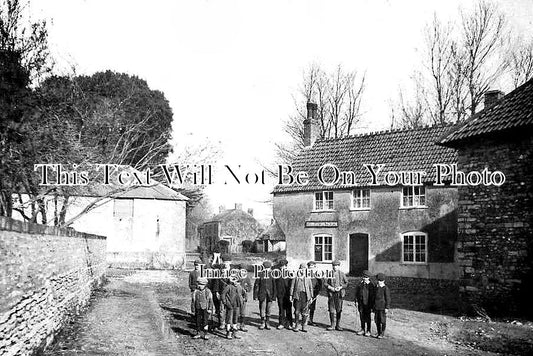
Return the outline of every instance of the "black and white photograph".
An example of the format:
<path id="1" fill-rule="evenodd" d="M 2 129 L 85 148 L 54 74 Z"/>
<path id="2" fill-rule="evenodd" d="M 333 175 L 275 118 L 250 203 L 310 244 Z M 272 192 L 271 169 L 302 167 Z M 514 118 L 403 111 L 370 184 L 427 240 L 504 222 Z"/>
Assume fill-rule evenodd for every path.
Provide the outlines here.
<path id="1" fill-rule="evenodd" d="M 322 355 L 532 355 L 533 346 L 533 0 L 0 0 L 0 356 L 149 355 L 277 356 Z"/>

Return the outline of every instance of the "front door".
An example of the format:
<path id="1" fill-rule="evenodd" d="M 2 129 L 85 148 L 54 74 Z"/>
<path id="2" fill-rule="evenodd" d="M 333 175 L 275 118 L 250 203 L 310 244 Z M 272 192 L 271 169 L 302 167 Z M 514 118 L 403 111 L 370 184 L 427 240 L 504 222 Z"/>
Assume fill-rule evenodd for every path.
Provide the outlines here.
<path id="1" fill-rule="evenodd" d="M 350 234 L 350 259 L 349 274 L 353 276 L 360 276 L 364 270 L 368 270 L 368 251 L 369 253 L 368 244 L 368 234 L 358 233 Z"/>

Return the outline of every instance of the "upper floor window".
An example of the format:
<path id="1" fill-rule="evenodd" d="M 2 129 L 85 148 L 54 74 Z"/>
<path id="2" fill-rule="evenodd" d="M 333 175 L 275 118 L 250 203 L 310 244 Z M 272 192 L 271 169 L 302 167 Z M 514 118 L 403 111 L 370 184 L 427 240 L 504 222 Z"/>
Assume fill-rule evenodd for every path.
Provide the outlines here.
<path id="1" fill-rule="evenodd" d="M 314 251 L 315 253 L 315 261 L 333 261 L 332 246 L 332 235 L 318 235 L 314 237 L 315 239 Z"/>
<path id="2" fill-rule="evenodd" d="M 418 207 L 425 206 L 425 186 L 409 186 L 407 187 L 403 187 L 402 192 L 402 207 Z"/>
<path id="3" fill-rule="evenodd" d="M 333 192 L 331 191 L 322 191 L 324 192 L 319 192 L 315 193 L 315 199 L 314 210 L 332 210 L 334 209 L 333 200 Z"/>
<path id="4" fill-rule="evenodd" d="M 402 261 L 406 263 L 427 263 L 427 234 L 422 232 L 411 232 L 402 234 Z"/>
<path id="5" fill-rule="evenodd" d="M 370 209 L 370 189 L 357 189 L 352 192 L 352 208 L 355 209 Z"/>

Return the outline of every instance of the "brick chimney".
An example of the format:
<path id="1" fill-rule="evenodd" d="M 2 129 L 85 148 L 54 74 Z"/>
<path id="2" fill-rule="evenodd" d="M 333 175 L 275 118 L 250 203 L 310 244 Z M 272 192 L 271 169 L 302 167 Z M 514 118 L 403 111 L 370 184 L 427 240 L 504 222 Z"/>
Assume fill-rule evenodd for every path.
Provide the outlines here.
<path id="1" fill-rule="evenodd" d="M 494 106 L 504 95 L 503 91 L 497 90 L 491 90 L 484 93 L 484 108 L 488 108 Z"/>
<path id="2" fill-rule="evenodd" d="M 314 103 L 308 102 L 307 105 L 307 118 L 303 121 L 304 127 L 304 146 L 307 147 L 312 146 L 318 137 L 319 135 L 319 126 L 317 116 L 318 105 Z"/>

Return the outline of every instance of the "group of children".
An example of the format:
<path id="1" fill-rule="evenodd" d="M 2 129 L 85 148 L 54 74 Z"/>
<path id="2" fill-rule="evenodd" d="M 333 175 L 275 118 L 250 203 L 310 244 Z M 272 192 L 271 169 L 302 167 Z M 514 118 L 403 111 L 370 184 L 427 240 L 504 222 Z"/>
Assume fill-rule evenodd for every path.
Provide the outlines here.
<path id="1" fill-rule="evenodd" d="M 326 330 L 343 330 L 340 325 L 343 301 L 348 283 L 346 276 L 339 268 L 340 263 L 336 260 L 332 262 L 333 271 L 330 278 L 321 279 L 309 277 L 305 275 L 291 279 L 275 278 L 269 277 L 269 272 L 272 267 L 272 263 L 266 260 L 263 264 L 264 271 L 255 281 L 253 288 L 253 299 L 259 301 L 261 322 L 259 329 L 270 330 L 271 303 L 277 300 L 279 312 L 279 322 L 278 329 L 307 332 L 307 325 L 314 325 L 313 319 L 316 306 L 316 300 L 321 290 L 325 287 L 328 297 L 328 307 L 331 325 Z M 199 276 L 198 260 L 189 276 L 189 287 L 191 291 L 191 309 L 196 321 L 196 334 L 192 337 L 208 339 L 209 320 L 215 312 L 220 330 L 225 330 L 227 339 L 240 338 L 238 331 L 246 332 L 244 321 L 248 293 L 251 288 L 251 280 L 234 277 L 208 280 Z M 371 313 L 374 312 L 378 338 L 383 338 L 386 326 L 386 317 L 390 304 L 390 290 L 385 284 L 385 277 L 381 272 L 376 275 L 377 283 L 372 283 L 369 271 L 364 271 L 363 276 L 355 291 L 355 304 L 359 312 L 361 328 L 357 335 L 371 336 Z M 300 269 L 316 269 L 316 263 L 311 261 L 307 264 L 301 263 Z M 287 261 L 282 259 L 273 268 L 282 269 L 287 268 Z M 229 262 L 225 260 L 220 269 L 230 269 Z M 297 327 L 301 323 L 301 330 Z"/>

